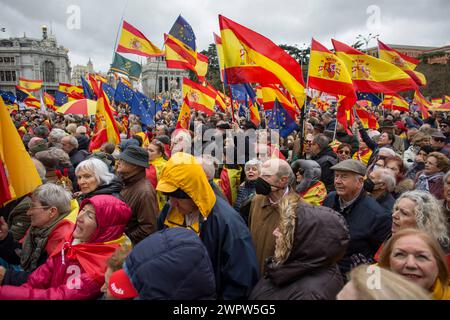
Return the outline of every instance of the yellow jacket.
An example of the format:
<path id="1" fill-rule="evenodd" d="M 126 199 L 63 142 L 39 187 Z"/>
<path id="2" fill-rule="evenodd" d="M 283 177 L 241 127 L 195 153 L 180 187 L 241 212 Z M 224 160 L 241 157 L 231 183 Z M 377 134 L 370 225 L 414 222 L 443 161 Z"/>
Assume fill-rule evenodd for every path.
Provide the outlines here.
<path id="1" fill-rule="evenodd" d="M 167 162 L 163 157 L 159 157 L 155 159 L 151 161 L 150 160 L 150 165 L 153 165 L 155 169 L 156 173 L 157 180 L 158 182 L 161 175 L 161 173 Z M 164 196 L 162 192 L 158 191 L 157 192 L 157 199 L 159 207 L 159 210 L 162 210 L 167 201 L 165 196 Z"/>
<path id="2" fill-rule="evenodd" d="M 437 300 L 450 300 L 450 287 L 447 286 L 445 290 L 444 289 L 442 286 L 441 282 L 438 278 L 432 288 L 432 294 L 434 299 Z"/>

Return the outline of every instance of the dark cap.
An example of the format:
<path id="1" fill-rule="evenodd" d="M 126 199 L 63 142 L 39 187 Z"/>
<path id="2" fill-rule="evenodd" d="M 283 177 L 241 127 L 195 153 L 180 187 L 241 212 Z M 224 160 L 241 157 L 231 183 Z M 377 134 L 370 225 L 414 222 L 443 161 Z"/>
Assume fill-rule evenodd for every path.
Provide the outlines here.
<path id="1" fill-rule="evenodd" d="M 118 157 L 118 159 L 120 159 L 124 161 L 140 167 L 148 168 L 149 166 L 149 157 L 148 152 L 144 149 L 138 146 L 134 145 L 129 145 Z"/>
<path id="2" fill-rule="evenodd" d="M 349 159 L 341 162 L 331 167 L 331 170 L 336 171 L 343 171 L 352 172 L 360 175 L 363 176 L 366 174 L 366 166 L 361 162 L 357 160 L 353 159 Z"/>
<path id="3" fill-rule="evenodd" d="M 394 128 L 395 126 L 392 120 L 384 120 L 379 123 L 379 127 L 382 128 Z"/>
<path id="4" fill-rule="evenodd" d="M 436 140 L 444 140 L 444 141 L 446 140 L 446 136 L 440 131 L 437 131 L 430 136 Z"/>

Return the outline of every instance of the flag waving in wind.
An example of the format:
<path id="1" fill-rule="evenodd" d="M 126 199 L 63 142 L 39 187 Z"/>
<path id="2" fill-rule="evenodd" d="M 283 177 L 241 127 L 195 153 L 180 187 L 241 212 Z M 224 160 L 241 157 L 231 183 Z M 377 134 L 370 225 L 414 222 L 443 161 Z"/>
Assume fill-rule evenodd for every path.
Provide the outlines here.
<path id="1" fill-rule="evenodd" d="M 281 48 L 267 38 L 219 14 L 219 20 L 224 58 L 224 63 L 226 80 L 229 84 L 250 83 L 258 83 L 266 85 L 271 84 L 282 84 L 297 101 L 299 107 L 303 106 L 305 98 L 305 87 L 301 68 L 298 62 Z"/>
<path id="2" fill-rule="evenodd" d="M 32 80 L 26 79 L 21 77 L 20 79 L 19 77 L 19 86 L 25 89 L 30 92 L 32 92 L 40 90 L 42 87 L 43 80 Z"/>
<path id="3" fill-rule="evenodd" d="M 169 32 L 169 34 L 179 40 L 187 46 L 194 51 L 196 51 L 196 37 L 191 26 L 190 25 L 180 14 Z"/>
<path id="4" fill-rule="evenodd" d="M 123 20 L 123 23 L 120 40 L 116 51 L 118 52 L 135 54 L 146 57 L 160 56 L 164 53 L 160 49 L 151 42 L 137 29 L 127 22 Z"/>

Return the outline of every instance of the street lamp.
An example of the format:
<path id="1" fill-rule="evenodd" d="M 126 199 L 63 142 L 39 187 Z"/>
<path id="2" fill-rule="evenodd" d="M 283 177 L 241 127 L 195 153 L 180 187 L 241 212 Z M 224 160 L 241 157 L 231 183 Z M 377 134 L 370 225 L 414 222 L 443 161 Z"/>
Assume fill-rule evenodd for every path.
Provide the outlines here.
<path id="1" fill-rule="evenodd" d="M 367 53 L 368 47 L 368 43 L 373 39 L 378 39 L 379 35 L 380 34 L 373 35 L 375 34 L 369 33 L 370 34 L 366 37 L 360 34 L 357 37 L 357 39 L 363 41 L 365 43 L 366 49 L 365 49 Z"/>

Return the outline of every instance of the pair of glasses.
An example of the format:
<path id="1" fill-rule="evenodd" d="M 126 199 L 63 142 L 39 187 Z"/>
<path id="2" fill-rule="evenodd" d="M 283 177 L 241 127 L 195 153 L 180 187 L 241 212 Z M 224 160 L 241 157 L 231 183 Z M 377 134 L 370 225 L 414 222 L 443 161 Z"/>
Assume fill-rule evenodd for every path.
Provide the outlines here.
<path id="1" fill-rule="evenodd" d="M 337 153 L 342 154 L 348 155 L 351 153 L 348 151 L 342 150 Z"/>
<path id="2" fill-rule="evenodd" d="M 42 209 L 47 209 L 51 207 L 49 206 L 30 206 L 29 210 Z"/>

